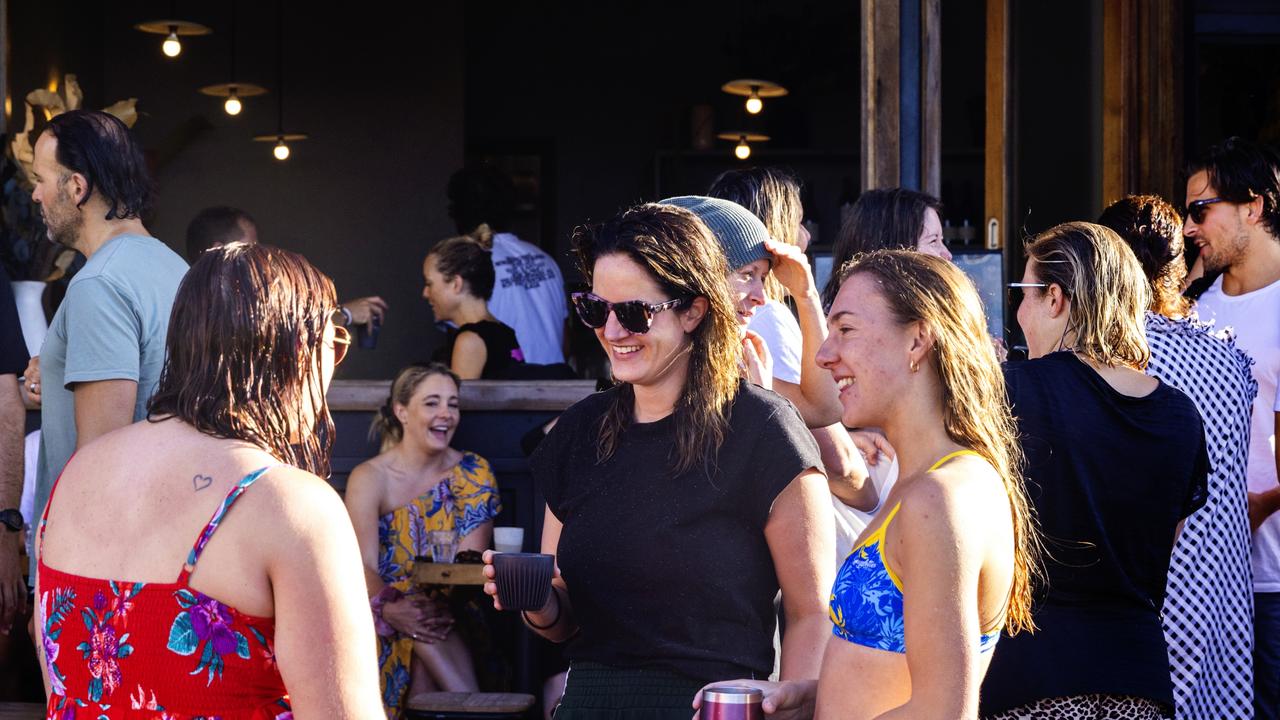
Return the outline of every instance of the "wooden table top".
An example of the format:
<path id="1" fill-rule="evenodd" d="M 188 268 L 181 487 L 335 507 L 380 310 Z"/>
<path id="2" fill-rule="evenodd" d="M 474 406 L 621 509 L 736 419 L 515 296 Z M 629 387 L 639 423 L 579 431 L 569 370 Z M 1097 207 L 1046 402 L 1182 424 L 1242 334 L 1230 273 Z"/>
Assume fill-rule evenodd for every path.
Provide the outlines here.
<path id="1" fill-rule="evenodd" d="M 412 578 L 415 585 L 440 585 L 461 586 L 465 585 L 476 586 L 482 585 L 487 581 L 483 574 L 483 564 L 467 563 L 436 563 L 415 561 Z"/>
<path id="2" fill-rule="evenodd" d="M 42 720 L 45 716 L 45 704 L 39 703 L 0 702 L 0 720 Z"/>

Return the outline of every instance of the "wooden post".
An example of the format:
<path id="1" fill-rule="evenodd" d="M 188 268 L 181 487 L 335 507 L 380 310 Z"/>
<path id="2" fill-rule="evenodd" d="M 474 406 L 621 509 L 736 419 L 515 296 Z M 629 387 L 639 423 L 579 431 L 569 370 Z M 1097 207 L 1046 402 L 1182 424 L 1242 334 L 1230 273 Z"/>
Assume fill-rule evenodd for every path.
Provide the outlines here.
<path id="1" fill-rule="evenodd" d="M 1007 236 L 1010 230 L 1010 159 L 1007 146 L 1010 114 L 1009 107 L 1009 59 L 1010 55 L 1009 0 L 987 0 L 986 71 L 986 103 L 984 181 L 985 248 L 993 250 L 1005 247 Z"/>
<path id="2" fill-rule="evenodd" d="M 921 64 L 922 77 L 921 108 L 921 176 L 922 190 L 935 197 L 941 197 L 941 137 L 942 117 L 941 72 L 941 0 L 918 0 L 922 3 L 921 42 L 922 59 Z"/>
<path id="3" fill-rule="evenodd" d="M 861 90 L 862 128 L 861 143 L 861 185 L 862 191 L 899 185 L 900 142 L 899 129 L 899 0 L 861 0 L 861 60 L 862 67 Z"/>

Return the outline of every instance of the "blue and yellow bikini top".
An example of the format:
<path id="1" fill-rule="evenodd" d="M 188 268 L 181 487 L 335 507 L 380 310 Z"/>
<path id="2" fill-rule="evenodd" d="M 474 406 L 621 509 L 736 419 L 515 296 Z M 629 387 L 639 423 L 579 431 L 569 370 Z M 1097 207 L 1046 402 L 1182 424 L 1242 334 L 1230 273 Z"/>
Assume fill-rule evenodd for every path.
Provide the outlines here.
<path id="1" fill-rule="evenodd" d="M 833 634 L 850 642 L 868 647 L 900 653 L 906 653 L 902 582 L 885 560 L 882 551 L 887 529 L 900 507 L 900 501 L 889 512 L 881 526 L 851 551 L 838 573 L 830 599 L 829 614 L 833 624 Z M 988 633 L 980 634 L 979 651 L 985 653 L 994 648 L 999 638 L 1001 626 Z M 930 467 L 929 472 L 936 470 L 950 460 L 961 455 L 979 455 L 972 450 L 961 450 L 947 455 Z"/>

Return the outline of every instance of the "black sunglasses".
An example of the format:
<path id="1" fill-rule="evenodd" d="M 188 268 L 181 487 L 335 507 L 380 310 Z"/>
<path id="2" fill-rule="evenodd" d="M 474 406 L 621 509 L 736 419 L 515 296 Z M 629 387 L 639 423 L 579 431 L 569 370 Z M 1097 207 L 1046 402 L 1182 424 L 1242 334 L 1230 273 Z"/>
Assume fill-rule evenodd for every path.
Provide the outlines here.
<path id="1" fill-rule="evenodd" d="M 656 304 L 635 300 L 611 303 L 589 292 L 575 292 L 571 297 L 579 317 L 585 325 L 596 330 L 606 324 L 610 311 L 614 313 L 620 325 L 629 332 L 635 334 L 644 334 L 649 331 L 653 316 L 665 310 L 677 307 L 689 298 L 679 298 Z"/>
<path id="2" fill-rule="evenodd" d="M 1189 203 L 1185 209 L 1184 216 L 1197 224 L 1203 223 L 1206 214 L 1210 205 L 1217 203 L 1226 201 L 1224 198 L 1216 197 L 1198 200 Z"/>

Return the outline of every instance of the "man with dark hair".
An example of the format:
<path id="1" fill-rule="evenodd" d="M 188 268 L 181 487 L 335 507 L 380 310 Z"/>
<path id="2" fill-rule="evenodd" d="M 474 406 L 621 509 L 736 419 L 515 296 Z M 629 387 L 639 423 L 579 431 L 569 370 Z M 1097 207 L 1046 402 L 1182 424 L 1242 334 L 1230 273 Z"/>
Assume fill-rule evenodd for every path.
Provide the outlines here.
<path id="1" fill-rule="evenodd" d="M 488 225 L 493 234 L 491 250 L 496 279 L 488 310 L 500 321 L 514 330 L 527 363 L 539 365 L 564 363 L 563 340 L 568 308 L 561 271 L 551 256 L 508 231 L 515 210 L 516 194 L 514 185 L 507 175 L 491 165 L 476 163 L 454 173 L 448 184 L 449 212 L 460 234 L 471 235 L 482 225 Z"/>
<path id="2" fill-rule="evenodd" d="M 35 514 L 43 512 L 52 484 L 75 450 L 104 434 L 145 417 L 147 402 L 157 386 L 164 359 L 166 334 L 172 303 L 188 265 L 180 257 L 148 232 L 139 217 L 152 201 L 152 187 L 141 151 L 124 123 L 103 112 L 69 111 L 53 118 L 34 146 L 33 201 L 38 203 L 50 238 L 83 254 L 88 261 L 69 283 L 66 294 L 54 316 L 39 357 L 38 378 L 29 389 L 41 398 L 42 426 L 35 501 Z"/>
<path id="3" fill-rule="evenodd" d="M 1249 521 L 1253 532 L 1251 552 L 1254 598 L 1254 705 L 1257 719 L 1280 718 L 1280 514 L 1280 484 L 1277 479 L 1276 429 L 1280 418 L 1280 289 L 1280 156 L 1267 148 L 1233 137 L 1210 149 L 1209 154 L 1189 167 L 1186 195 L 1185 237 L 1200 247 L 1206 274 L 1222 272 L 1200 298 L 1197 307 L 1201 320 L 1214 321 L 1218 328 L 1235 327 L 1238 345 L 1255 360 L 1251 370 L 1259 388 L 1252 410 L 1247 472 Z"/>
<path id="4" fill-rule="evenodd" d="M 254 244 L 259 241 L 256 221 L 244 210 L 228 206 L 216 206 L 202 209 L 189 223 L 186 233 L 188 261 L 194 263 L 206 249 L 238 241 Z M 357 298 L 341 303 L 334 317 L 335 322 L 348 327 L 368 323 L 372 320 L 381 323 L 388 307 L 387 303 L 379 296 Z"/>
<path id="5" fill-rule="evenodd" d="M 253 243 L 258 241 L 256 223 L 248 213 L 240 209 L 227 206 L 216 206 L 203 209 L 189 223 L 186 232 L 187 261 L 193 264 L 202 252 L 212 247 L 238 241 Z"/>

